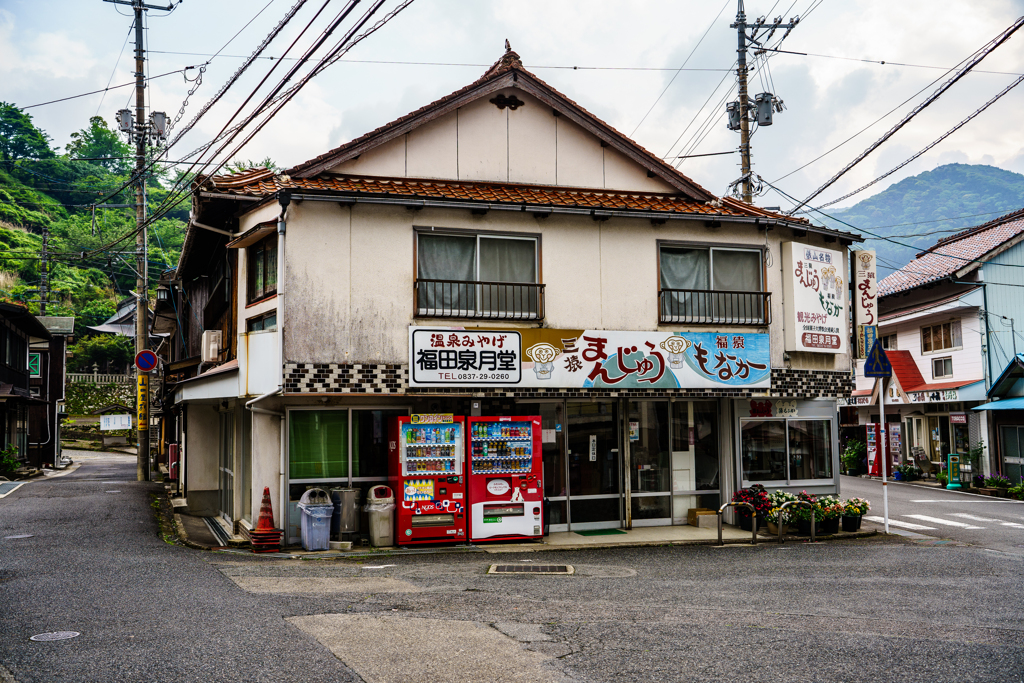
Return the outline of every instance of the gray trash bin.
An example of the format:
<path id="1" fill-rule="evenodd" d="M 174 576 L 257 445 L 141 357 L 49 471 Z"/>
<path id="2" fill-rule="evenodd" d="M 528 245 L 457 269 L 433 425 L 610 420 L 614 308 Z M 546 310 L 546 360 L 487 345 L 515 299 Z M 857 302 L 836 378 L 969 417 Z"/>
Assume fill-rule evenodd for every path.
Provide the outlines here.
<path id="1" fill-rule="evenodd" d="M 353 534 L 359 532 L 359 501 L 360 493 L 359 489 L 341 488 L 332 488 L 330 493 L 334 509 L 331 521 L 330 541 L 343 541 L 343 534 Z"/>
<path id="2" fill-rule="evenodd" d="M 302 515 L 301 522 L 301 539 L 303 548 L 308 551 L 329 549 L 331 518 L 333 514 L 334 506 L 329 495 L 322 489 L 313 488 L 306 491 L 302 496 L 298 505 Z"/>
<path id="3" fill-rule="evenodd" d="M 364 509 L 369 513 L 369 534 L 371 545 L 378 547 L 388 547 L 394 545 L 394 520 L 395 500 L 392 488 L 382 485 L 371 487 L 368 493 L 367 504 Z"/>

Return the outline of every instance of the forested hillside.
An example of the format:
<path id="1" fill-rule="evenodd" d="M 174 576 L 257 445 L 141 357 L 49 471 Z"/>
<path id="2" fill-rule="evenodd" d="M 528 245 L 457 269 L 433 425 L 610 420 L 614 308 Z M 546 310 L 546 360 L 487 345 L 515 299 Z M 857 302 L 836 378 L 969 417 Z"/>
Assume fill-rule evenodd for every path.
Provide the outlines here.
<path id="1" fill-rule="evenodd" d="M 134 237 L 107 249 L 102 248 L 135 229 L 134 209 L 92 209 L 92 203 L 134 204 L 134 195 L 131 189 L 114 194 L 126 180 L 134 163 L 131 150 L 100 116 L 88 119 L 62 150 L 15 105 L 0 102 L 0 298 L 28 305 L 33 312 L 38 312 L 41 236 L 44 228 L 50 231 L 49 251 L 55 255 L 49 268 L 51 292 L 46 314 L 76 316 L 76 340 L 69 366 L 72 370 L 90 368 L 95 361 L 105 368 L 122 369 L 132 356 L 132 339 L 87 335 L 84 327 L 101 323 L 115 312 L 117 302 L 128 297 L 135 288 L 134 255 Z M 176 264 L 183 240 L 189 205 L 185 201 L 150 227 L 149 237 L 151 297 L 160 273 Z M 164 201 L 172 177 L 160 166 L 147 181 L 147 203 L 152 210 Z"/>
<path id="2" fill-rule="evenodd" d="M 916 253 L 934 244 L 937 240 L 969 227 L 984 223 L 999 216 L 1024 207 L 1024 175 L 985 165 L 949 164 L 900 181 L 883 191 L 849 208 L 828 212 L 842 222 L 823 219 L 817 213 L 811 216 L 839 229 L 857 231 L 869 238 L 868 232 L 894 241 L 870 239 L 863 247 L 878 251 L 880 275 L 884 276 L 913 259 Z"/>

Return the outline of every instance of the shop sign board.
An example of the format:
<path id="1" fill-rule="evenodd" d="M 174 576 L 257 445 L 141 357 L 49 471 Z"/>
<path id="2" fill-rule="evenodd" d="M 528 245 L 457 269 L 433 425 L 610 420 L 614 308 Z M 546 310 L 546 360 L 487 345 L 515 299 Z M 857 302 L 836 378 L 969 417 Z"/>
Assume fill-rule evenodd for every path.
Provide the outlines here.
<path id="1" fill-rule="evenodd" d="M 870 350 L 877 339 L 877 326 L 867 325 L 857 325 L 857 344 L 858 348 L 857 353 L 857 358 L 866 358 L 867 354 Z"/>
<path id="2" fill-rule="evenodd" d="M 568 330 L 541 328 L 500 329 L 410 326 L 410 387 L 448 386 L 452 387 L 493 386 L 544 388 L 734 388 L 767 389 L 771 386 L 769 334 L 759 333 L 679 332 Z"/>
<path id="3" fill-rule="evenodd" d="M 849 398 L 838 398 L 836 401 L 838 406 L 867 406 L 872 405 L 873 400 L 873 396 L 869 395 L 865 396 L 852 396 Z"/>
<path id="4" fill-rule="evenodd" d="M 848 339 L 848 312 L 845 294 L 843 252 L 792 242 L 784 242 L 782 246 L 784 305 L 785 315 L 785 350 L 815 353 L 846 354 Z"/>
<path id="5" fill-rule="evenodd" d="M 131 415 L 127 414 L 120 415 L 101 415 L 100 430 L 105 431 L 112 430 L 131 429 L 133 425 Z"/>
<path id="6" fill-rule="evenodd" d="M 958 389 L 950 389 L 948 390 L 942 390 L 918 392 L 912 392 L 907 394 L 911 403 L 921 403 L 940 402 L 959 401 Z"/>
<path id="7" fill-rule="evenodd" d="M 951 424 L 962 424 L 966 425 L 968 423 L 967 416 L 965 412 L 951 412 L 949 415 Z"/>
<path id="8" fill-rule="evenodd" d="M 452 424 L 454 421 L 454 414 L 448 413 L 446 414 L 412 414 L 410 417 L 410 424 Z"/>
<path id="9" fill-rule="evenodd" d="M 855 325 L 868 327 L 877 326 L 877 311 L 876 304 L 877 292 L 876 269 L 876 253 L 872 250 L 860 250 L 852 253 L 854 277 L 853 298 L 854 296 Z M 866 344 L 864 351 L 871 349 L 871 344 Z M 864 357 L 863 351 L 859 357 Z"/>

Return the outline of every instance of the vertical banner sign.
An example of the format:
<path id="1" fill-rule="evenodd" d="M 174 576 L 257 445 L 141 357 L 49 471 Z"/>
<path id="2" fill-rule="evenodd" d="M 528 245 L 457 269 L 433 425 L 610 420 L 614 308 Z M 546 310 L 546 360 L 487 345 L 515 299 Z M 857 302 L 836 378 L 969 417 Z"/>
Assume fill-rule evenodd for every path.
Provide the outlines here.
<path id="1" fill-rule="evenodd" d="M 137 379 L 137 429 L 140 431 L 148 431 L 149 427 L 149 375 L 139 371 Z"/>
<path id="2" fill-rule="evenodd" d="M 854 282 L 853 294 L 854 300 L 855 323 L 858 327 L 858 357 L 865 358 L 873 343 L 873 337 L 877 336 L 877 301 L 876 255 L 874 250 L 861 250 L 852 253 L 853 260 Z M 866 338 L 870 335 L 872 337 L 870 341 Z M 875 328 L 869 332 L 868 328 Z"/>
<path id="3" fill-rule="evenodd" d="M 815 353 L 841 354 L 846 353 L 849 329 L 846 296 L 844 256 L 842 252 L 794 242 L 786 242 L 782 244 L 785 319 L 785 350 Z"/>

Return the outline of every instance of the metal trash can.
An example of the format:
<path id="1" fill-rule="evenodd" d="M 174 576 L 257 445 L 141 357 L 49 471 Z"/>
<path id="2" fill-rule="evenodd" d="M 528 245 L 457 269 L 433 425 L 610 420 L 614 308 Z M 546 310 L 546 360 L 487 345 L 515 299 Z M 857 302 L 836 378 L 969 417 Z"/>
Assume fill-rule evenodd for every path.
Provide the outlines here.
<path id="1" fill-rule="evenodd" d="M 302 496 L 297 506 L 301 511 L 301 539 L 303 548 L 308 551 L 323 550 L 329 550 L 331 519 L 334 510 L 334 506 L 329 495 L 322 489 L 314 488 L 306 491 Z"/>
<path id="2" fill-rule="evenodd" d="M 369 513 L 369 534 L 371 545 L 378 547 L 388 547 L 394 545 L 394 520 L 395 500 L 392 488 L 382 485 L 371 487 L 368 493 L 367 504 L 364 509 Z"/>
<path id="3" fill-rule="evenodd" d="M 331 522 L 330 541 L 343 541 L 342 534 L 348 534 L 357 533 L 359 529 L 359 501 L 360 493 L 359 489 L 343 488 L 334 488 L 329 491 L 334 508 Z"/>

